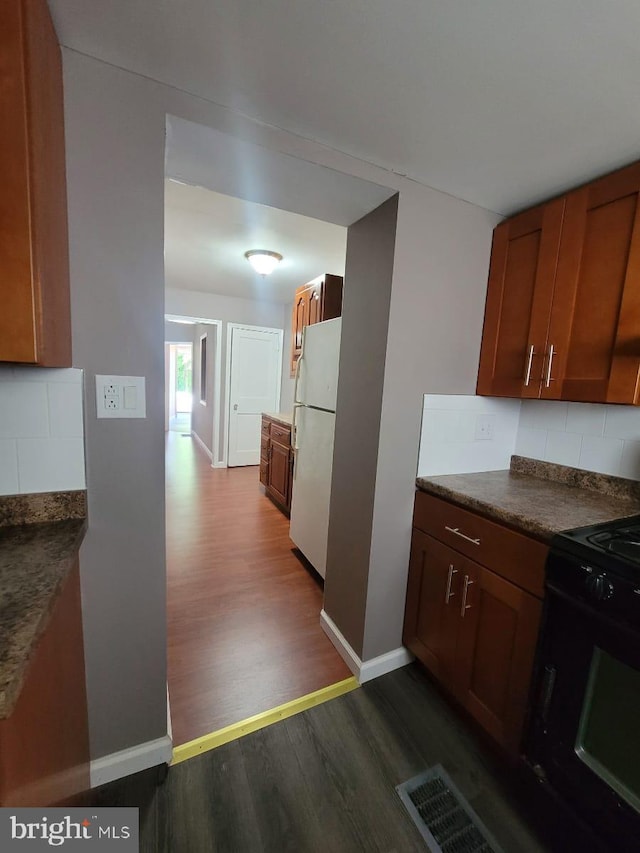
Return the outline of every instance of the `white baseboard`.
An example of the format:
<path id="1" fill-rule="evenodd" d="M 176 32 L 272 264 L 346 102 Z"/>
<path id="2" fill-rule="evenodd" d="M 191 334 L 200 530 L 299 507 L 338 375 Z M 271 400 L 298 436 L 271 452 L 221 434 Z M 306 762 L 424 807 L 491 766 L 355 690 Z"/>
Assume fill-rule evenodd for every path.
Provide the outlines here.
<path id="1" fill-rule="evenodd" d="M 90 769 L 90 783 L 93 788 L 158 765 L 172 762 L 172 741 L 168 734 L 161 738 L 143 743 L 100 758 L 91 762 Z"/>
<path id="2" fill-rule="evenodd" d="M 361 684 L 404 666 L 414 659 L 410 652 L 405 647 L 400 647 L 377 657 L 363 662 L 355 652 L 328 614 L 322 608 L 321 615 L 321 626 L 351 671 Z"/>
<path id="3" fill-rule="evenodd" d="M 212 453 L 206 445 L 194 430 L 191 430 L 191 434 L 201 448 L 207 456 L 212 463 L 213 461 L 213 457 Z"/>
<path id="4" fill-rule="evenodd" d="M 215 469 L 226 468 L 227 466 L 226 462 L 221 460 L 217 460 L 219 461 L 212 461 L 211 463 L 211 467 Z"/>

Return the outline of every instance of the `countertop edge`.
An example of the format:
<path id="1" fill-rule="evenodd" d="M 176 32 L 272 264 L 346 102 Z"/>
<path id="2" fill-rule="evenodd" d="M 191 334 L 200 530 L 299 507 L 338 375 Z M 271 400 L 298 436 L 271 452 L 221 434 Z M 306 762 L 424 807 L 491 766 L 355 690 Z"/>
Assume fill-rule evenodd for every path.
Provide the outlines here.
<path id="1" fill-rule="evenodd" d="M 446 487 L 417 477 L 416 484 L 417 490 L 433 496 L 445 499 L 463 509 L 474 511 L 494 522 L 506 525 L 517 532 L 534 537 L 548 545 L 557 531 L 552 531 L 535 521 L 478 499 Z"/>
<path id="2" fill-rule="evenodd" d="M 292 414 L 288 413 L 278 413 L 262 412 L 262 416 L 266 417 L 283 425 L 288 427 L 292 427 Z"/>

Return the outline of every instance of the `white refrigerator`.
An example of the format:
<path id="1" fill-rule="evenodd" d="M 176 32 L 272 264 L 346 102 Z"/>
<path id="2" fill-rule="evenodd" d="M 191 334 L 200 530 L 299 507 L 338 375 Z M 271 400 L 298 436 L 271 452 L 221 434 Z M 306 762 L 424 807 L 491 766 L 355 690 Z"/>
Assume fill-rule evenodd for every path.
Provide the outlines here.
<path id="1" fill-rule="evenodd" d="M 326 570 L 329 507 L 331 484 L 341 328 L 341 317 L 306 327 L 303 332 L 302 352 L 297 367 L 295 388 L 292 438 L 294 450 L 293 484 L 290 517 L 290 538 L 324 579 Z"/>

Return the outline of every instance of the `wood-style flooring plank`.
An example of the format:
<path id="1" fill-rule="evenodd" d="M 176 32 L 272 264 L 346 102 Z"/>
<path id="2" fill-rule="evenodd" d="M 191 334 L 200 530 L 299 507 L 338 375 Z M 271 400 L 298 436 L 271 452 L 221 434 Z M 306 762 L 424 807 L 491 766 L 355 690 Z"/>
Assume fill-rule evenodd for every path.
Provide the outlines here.
<path id="1" fill-rule="evenodd" d="M 544 853 L 548 848 L 566 853 L 567 847 L 546 848 L 523 819 L 515 793 L 505 787 L 502 776 L 482 742 L 449 710 L 444 714 L 442 698 L 416 667 L 408 667 L 370 682 L 361 688 L 171 768 L 164 786 L 150 790 L 157 820 L 143 822 L 143 848 L 165 853 L 265 853 L 334 851 L 341 853 L 420 853 L 427 849 L 395 793 L 395 786 L 434 764 L 441 763 L 459 787 L 471 793 L 474 809 L 494 834 L 505 853 Z M 98 805 L 121 804 L 135 806 L 149 801 L 143 785 L 123 780 L 93 793 Z M 546 813 L 538 814 L 539 825 L 546 823 Z"/>
<path id="2" fill-rule="evenodd" d="M 297 557 L 288 535 L 289 521 L 265 495 L 259 483 L 259 467 L 215 469 L 193 439 L 172 431 L 167 434 L 166 494 L 167 504 L 167 590 L 168 676 L 174 743 L 181 744 L 349 677 L 350 672 L 319 625 L 323 594 L 320 578 Z"/>

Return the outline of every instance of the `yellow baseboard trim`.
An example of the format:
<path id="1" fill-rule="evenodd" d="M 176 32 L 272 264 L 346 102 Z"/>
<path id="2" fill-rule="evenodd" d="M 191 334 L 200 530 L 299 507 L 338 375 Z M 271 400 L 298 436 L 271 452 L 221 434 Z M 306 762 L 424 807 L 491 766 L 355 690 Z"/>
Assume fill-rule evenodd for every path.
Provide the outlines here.
<path id="1" fill-rule="evenodd" d="M 173 748 L 172 766 L 240 738 L 320 704 L 338 697 L 359 687 L 359 683 L 354 676 L 328 686 L 219 730 Z"/>

